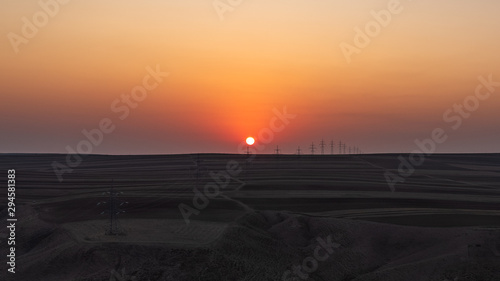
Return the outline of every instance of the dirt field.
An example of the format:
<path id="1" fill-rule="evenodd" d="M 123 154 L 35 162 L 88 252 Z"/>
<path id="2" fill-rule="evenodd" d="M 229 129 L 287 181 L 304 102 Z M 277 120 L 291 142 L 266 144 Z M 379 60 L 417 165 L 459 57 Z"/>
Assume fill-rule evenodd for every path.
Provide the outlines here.
<path id="1" fill-rule="evenodd" d="M 46 154 L 1 154 L 0 165 L 3 171 L 16 169 L 16 238 L 16 280 L 308 280 L 491 280 L 500 280 L 500 154 L 454 154 L 430 156 L 391 191 L 384 175 L 388 171 L 398 174 L 399 155 L 259 155 L 249 160 L 247 155 L 214 154 L 121 156 L 89 155 L 60 181 L 51 166 L 53 162 L 66 163 L 66 155 Z M 325 261 L 312 260 L 318 241 L 329 237 L 337 246 Z M 113 221 L 122 235 L 106 235 L 110 220 L 109 210 L 120 212 Z M 8 253 L 6 243 L 7 231 L 3 226 L 0 233 L 2 261 Z M 6 204 L 2 203 L 0 216 L 5 223 L 7 217 Z M 191 212 L 187 222 L 180 209 L 180 205 Z M 1 202 L 7 202 L 7 191 L 0 193 Z M 106 192 L 121 192 L 112 200 Z M 293 268 L 300 265 L 302 274 L 295 274 Z"/>

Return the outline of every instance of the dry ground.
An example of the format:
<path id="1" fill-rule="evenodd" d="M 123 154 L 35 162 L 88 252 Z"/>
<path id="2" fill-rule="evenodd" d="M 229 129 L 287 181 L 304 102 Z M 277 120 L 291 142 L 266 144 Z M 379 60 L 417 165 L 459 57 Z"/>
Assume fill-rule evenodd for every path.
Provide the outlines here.
<path id="1" fill-rule="evenodd" d="M 51 165 L 53 161 L 65 162 L 66 155 L 28 154 L 1 154 L 0 161 L 1 170 L 16 169 L 18 232 L 16 277 L 5 280 L 110 280 L 110 276 L 128 275 L 123 280 L 175 280 L 281 280 L 284 272 L 308 257 L 317 245 L 317 238 L 330 235 L 340 247 L 309 276 L 313 280 L 500 280 L 500 154 L 470 154 L 432 155 L 391 193 L 383 173 L 397 170 L 399 164 L 398 155 L 319 155 L 315 156 L 259 155 L 249 162 L 246 155 L 212 154 L 190 155 L 124 156 L 90 155 L 59 183 Z M 237 161 L 243 171 L 232 178 L 226 188 L 186 224 L 178 208 L 181 203 L 193 206 L 194 186 L 202 190 L 206 183 L 214 182 L 209 173 L 225 172 L 228 161 Z M 126 235 L 119 236 L 104 235 L 108 224 L 105 205 L 96 203 L 109 200 L 104 193 L 111 188 L 124 193 L 119 199 L 129 203 L 121 207 L 126 212 L 119 215 L 119 222 Z M 0 217 L 4 222 L 7 214 L 3 203 Z M 0 197 L 1 202 L 7 202 L 5 188 Z M 0 250 L 6 254 L 6 244 L 2 241 Z M 0 239 L 4 240 L 7 231 L 1 229 Z"/>

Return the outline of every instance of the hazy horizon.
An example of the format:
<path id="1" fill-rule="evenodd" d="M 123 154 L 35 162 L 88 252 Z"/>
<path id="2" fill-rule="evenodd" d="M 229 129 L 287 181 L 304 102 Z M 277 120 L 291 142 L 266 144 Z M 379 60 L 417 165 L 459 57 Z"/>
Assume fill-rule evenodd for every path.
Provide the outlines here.
<path id="1" fill-rule="evenodd" d="M 409 153 L 419 148 L 414 142 L 430 138 L 438 127 L 448 137 L 436 146 L 435 153 L 498 153 L 500 106 L 500 75 L 499 2 L 485 0 L 470 2 L 420 0 L 324 1 L 313 3 L 304 0 L 280 1 L 243 1 L 221 14 L 213 5 L 218 1 L 122 1 L 118 3 L 109 0 L 73 1 L 42 0 L 38 1 L 4 1 L 0 12 L 4 37 L 0 50 L 1 130 L 0 153 L 68 153 L 67 147 L 76 150 L 79 143 L 89 139 L 81 132 L 104 128 L 110 131 L 94 141 L 91 154 L 133 154 L 239 153 L 246 137 L 253 136 L 262 149 L 259 153 L 272 154 L 277 145 L 283 154 L 294 154 L 300 145 L 303 154 L 310 154 L 309 147 L 313 141 L 318 155 L 320 140 L 326 141 L 325 154 L 330 154 L 330 141 L 334 139 L 336 155 L 339 141 L 368 153 Z M 358 35 L 358 28 L 367 34 L 365 27 L 375 22 L 380 30 L 368 29 L 374 36 Z M 122 95 L 129 95 L 135 90 L 141 101 L 124 100 Z M 358 50 L 346 57 L 345 43 Z M 276 113 L 285 111 L 294 117 L 282 119 Z M 459 113 L 456 104 L 474 109 Z M 263 130 L 272 131 L 271 136 L 259 137 Z M 355 43 L 367 36 L 366 47 Z M 388 20 L 381 11 L 391 10 Z"/>

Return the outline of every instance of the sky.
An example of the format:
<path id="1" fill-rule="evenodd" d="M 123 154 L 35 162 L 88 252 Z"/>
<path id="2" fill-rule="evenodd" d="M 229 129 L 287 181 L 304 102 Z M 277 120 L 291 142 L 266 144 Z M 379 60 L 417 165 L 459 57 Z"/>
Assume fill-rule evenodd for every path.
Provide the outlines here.
<path id="1" fill-rule="evenodd" d="M 219 0 L 146 0 L 142 1 L 80 0 L 0 0 L 0 33 L 4 35 L 0 47 L 0 153 L 66 153 L 71 150 L 108 154 L 149 154 L 215 152 L 239 153 L 245 137 L 254 136 L 260 153 L 272 153 L 278 145 L 283 153 L 296 153 L 297 147 L 307 154 L 312 142 L 317 146 L 322 139 L 328 144 L 334 139 L 336 153 L 339 141 L 368 153 L 396 153 L 411 152 L 427 139 L 435 144 L 435 152 L 499 152 L 500 128 L 500 54 L 499 19 L 500 1 L 362 0 Z M 435 130 L 442 130 L 445 137 L 435 138 Z"/>

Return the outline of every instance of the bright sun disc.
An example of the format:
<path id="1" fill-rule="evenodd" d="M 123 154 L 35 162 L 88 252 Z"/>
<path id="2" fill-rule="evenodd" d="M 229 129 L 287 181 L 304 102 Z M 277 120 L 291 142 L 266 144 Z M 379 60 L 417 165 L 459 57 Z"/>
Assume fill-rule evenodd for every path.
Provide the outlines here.
<path id="1" fill-rule="evenodd" d="M 254 138 L 250 137 L 249 136 L 246 140 L 246 143 L 249 145 L 253 145 L 255 141 Z"/>

